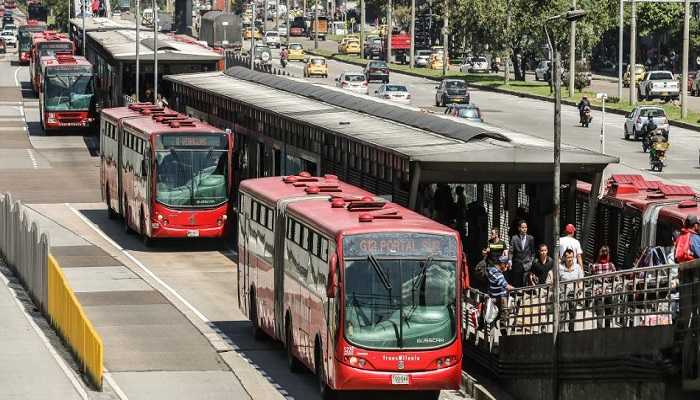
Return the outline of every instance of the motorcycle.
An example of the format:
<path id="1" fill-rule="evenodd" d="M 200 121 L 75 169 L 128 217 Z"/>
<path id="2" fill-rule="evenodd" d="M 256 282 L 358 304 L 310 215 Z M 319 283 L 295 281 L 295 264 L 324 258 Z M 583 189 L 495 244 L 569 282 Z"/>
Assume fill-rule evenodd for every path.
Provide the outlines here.
<path id="1" fill-rule="evenodd" d="M 581 111 L 581 123 L 582 127 L 588 127 L 592 120 L 593 119 L 591 109 L 588 105 Z"/>
<path id="2" fill-rule="evenodd" d="M 280 65 L 281 63 L 282 68 L 286 68 L 287 63 L 287 59 L 285 58 L 284 58 L 280 60 Z"/>
<path id="3" fill-rule="evenodd" d="M 669 143 L 662 140 L 658 140 L 653 143 L 651 148 L 650 157 L 650 166 L 652 171 L 662 172 L 663 170 L 665 158 L 665 154 L 669 147 Z"/>

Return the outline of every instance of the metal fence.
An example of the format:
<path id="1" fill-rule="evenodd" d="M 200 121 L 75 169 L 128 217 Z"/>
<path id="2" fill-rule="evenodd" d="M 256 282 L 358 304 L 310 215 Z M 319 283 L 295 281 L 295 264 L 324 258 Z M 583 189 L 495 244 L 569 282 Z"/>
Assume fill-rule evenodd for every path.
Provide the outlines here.
<path id="1" fill-rule="evenodd" d="M 11 194 L 0 194 L 0 252 L 9 266 L 18 277 L 27 290 L 34 302 L 45 315 L 47 311 L 47 264 L 49 248 L 49 240 L 45 233 L 40 234 L 37 224 L 30 221 L 23 210 L 21 202 L 12 200 Z"/>
<path id="2" fill-rule="evenodd" d="M 590 330 L 670 325 L 675 323 L 684 314 L 681 309 L 681 296 L 696 290 L 697 281 L 684 282 L 682 275 L 693 273 L 700 269 L 700 259 L 692 262 L 623 270 L 611 273 L 587 276 L 581 279 L 561 282 L 558 302 L 560 307 L 559 332 L 574 332 Z M 506 313 L 488 324 L 485 318 L 488 295 L 476 289 L 468 289 L 464 300 L 463 325 L 466 340 L 473 343 L 485 340 L 494 345 L 502 335 L 533 335 L 553 332 L 555 292 L 550 284 L 513 289 L 509 292 L 506 304 L 500 312 Z M 699 305 L 690 303 L 683 305 L 688 311 Z"/>
<path id="3" fill-rule="evenodd" d="M 227 69 L 231 67 L 236 66 L 250 67 L 250 57 L 241 54 L 236 52 L 227 51 L 225 55 L 225 68 Z M 285 76 L 292 76 L 289 72 L 284 69 L 282 69 L 275 67 L 271 64 L 265 64 L 261 63 L 256 60 L 256 61 L 253 65 L 254 70 L 260 72 L 276 75 Z"/>

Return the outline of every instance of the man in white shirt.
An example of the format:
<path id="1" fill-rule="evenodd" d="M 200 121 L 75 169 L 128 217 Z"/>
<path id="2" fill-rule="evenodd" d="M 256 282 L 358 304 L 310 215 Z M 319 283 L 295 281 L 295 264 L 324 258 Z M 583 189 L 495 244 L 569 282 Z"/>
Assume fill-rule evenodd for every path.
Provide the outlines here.
<path id="1" fill-rule="evenodd" d="M 560 238 L 559 243 L 559 254 L 560 260 L 562 260 L 565 252 L 568 249 L 573 250 L 575 257 L 575 263 L 578 267 L 583 268 L 582 249 L 580 243 L 574 236 L 576 229 L 573 224 L 567 224 L 565 228 L 566 236 Z"/>

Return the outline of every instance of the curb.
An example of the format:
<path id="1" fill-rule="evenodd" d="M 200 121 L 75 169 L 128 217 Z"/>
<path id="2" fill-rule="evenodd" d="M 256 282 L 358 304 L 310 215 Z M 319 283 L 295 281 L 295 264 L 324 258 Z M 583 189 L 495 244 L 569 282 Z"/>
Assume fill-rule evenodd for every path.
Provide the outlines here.
<path id="1" fill-rule="evenodd" d="M 553 103 L 554 99 L 549 97 L 520 92 L 516 92 L 475 83 L 467 83 L 471 86 L 483 90 L 525 98 L 533 99 Z M 350 64 L 364 67 L 366 63 L 336 58 L 337 54 L 327 55 L 321 54 L 311 50 L 306 50 L 307 53 Z M 391 72 L 404 75 L 426 79 L 434 81 L 441 81 L 443 77 L 431 77 L 408 71 L 399 71 L 390 68 Z M 700 132 L 700 126 L 681 121 L 669 120 L 670 125 L 694 131 Z M 606 113 L 610 113 L 620 115 L 627 115 L 627 111 L 606 107 Z M 577 106 L 576 102 L 570 100 L 562 99 L 561 102 L 564 105 Z M 598 111 L 602 110 L 602 106 L 592 105 L 591 108 Z"/>
<path id="2" fill-rule="evenodd" d="M 497 385 L 487 380 L 480 381 L 480 379 L 464 371 L 462 371 L 460 392 L 474 400 L 513 400 L 512 396 L 497 387 Z"/>

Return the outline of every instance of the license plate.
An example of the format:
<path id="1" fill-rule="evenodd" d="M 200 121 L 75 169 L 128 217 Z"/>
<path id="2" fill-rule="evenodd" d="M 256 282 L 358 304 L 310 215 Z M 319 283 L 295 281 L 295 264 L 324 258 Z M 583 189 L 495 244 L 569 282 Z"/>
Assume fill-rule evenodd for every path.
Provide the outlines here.
<path id="1" fill-rule="evenodd" d="M 409 375 L 403 374 L 395 374 L 393 375 L 392 376 L 392 385 L 408 385 L 409 383 Z"/>
<path id="2" fill-rule="evenodd" d="M 663 96 L 667 96 L 668 94 L 668 92 L 662 92 L 661 95 Z"/>
<path id="3" fill-rule="evenodd" d="M 197 230 L 188 230 L 187 235 L 187 237 L 199 237 L 199 231 Z"/>

